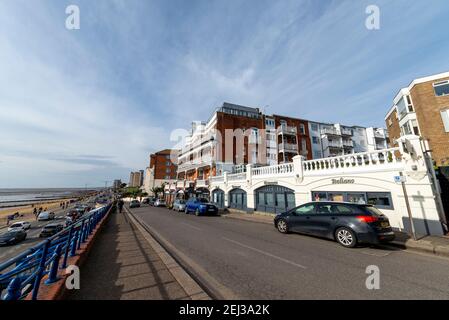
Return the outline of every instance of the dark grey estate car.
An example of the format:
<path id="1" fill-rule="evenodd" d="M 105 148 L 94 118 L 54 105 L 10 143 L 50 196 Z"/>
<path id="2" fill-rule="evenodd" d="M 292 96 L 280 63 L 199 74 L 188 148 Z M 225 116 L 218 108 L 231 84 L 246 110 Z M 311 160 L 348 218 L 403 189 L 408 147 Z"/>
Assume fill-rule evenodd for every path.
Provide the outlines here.
<path id="1" fill-rule="evenodd" d="M 306 234 L 332 239 L 346 247 L 355 247 L 358 243 L 375 244 L 394 240 L 394 233 L 389 223 L 388 218 L 372 205 L 359 204 L 342 202 L 310 202 L 278 215 L 274 218 L 274 224 L 278 231 L 282 233 L 294 232 Z"/>

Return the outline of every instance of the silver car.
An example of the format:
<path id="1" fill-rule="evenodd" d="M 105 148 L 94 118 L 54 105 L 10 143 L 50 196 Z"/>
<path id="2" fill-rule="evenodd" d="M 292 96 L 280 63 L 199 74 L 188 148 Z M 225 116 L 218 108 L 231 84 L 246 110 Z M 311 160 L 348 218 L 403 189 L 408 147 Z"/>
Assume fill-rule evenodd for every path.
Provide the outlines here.
<path id="1" fill-rule="evenodd" d="M 176 199 L 173 204 L 173 208 L 171 208 L 175 211 L 182 212 L 185 210 L 186 203 L 185 201 L 181 199 Z"/>
<path id="2" fill-rule="evenodd" d="M 154 206 L 157 207 L 165 207 L 166 205 L 166 203 L 164 199 L 158 199 L 154 202 Z"/>

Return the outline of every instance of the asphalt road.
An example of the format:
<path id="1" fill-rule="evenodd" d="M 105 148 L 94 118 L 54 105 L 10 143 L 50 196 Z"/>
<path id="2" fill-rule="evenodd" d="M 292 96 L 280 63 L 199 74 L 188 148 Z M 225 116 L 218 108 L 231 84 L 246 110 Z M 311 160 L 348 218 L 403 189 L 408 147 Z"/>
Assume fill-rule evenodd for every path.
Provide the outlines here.
<path id="1" fill-rule="evenodd" d="M 449 299 L 449 259 L 392 249 L 365 247 L 350 249 L 345 248 L 332 241 L 295 234 L 282 235 L 271 225 L 221 217 L 197 217 L 160 208 L 146 206 L 130 210 L 176 249 L 178 257 L 183 257 L 190 267 L 193 274 L 201 274 L 210 281 L 211 288 L 218 288 L 224 293 L 242 299 Z M 368 290 L 365 284 L 368 276 L 366 269 L 370 265 L 378 266 L 380 273 L 380 290 Z"/>
<path id="2" fill-rule="evenodd" d="M 0 246 L 0 263 L 4 262 L 12 258 L 26 250 L 36 245 L 44 239 L 38 237 L 40 232 L 44 226 L 50 223 L 60 222 L 65 225 L 66 213 L 76 205 L 72 204 L 66 209 L 54 210 L 55 214 L 55 219 L 47 221 L 32 221 L 30 229 L 26 230 L 27 234 L 27 238 L 23 241 L 14 245 Z M 0 231 L 1 234 L 7 231 L 7 228 L 5 228 Z M 13 221 L 16 222 L 21 221 L 20 218 Z"/>

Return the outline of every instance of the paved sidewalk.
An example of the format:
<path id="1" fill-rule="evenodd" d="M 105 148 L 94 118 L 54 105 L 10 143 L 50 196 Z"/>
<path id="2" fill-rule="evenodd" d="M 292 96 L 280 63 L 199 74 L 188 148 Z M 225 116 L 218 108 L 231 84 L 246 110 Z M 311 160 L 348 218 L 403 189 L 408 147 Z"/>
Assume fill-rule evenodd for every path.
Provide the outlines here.
<path id="1" fill-rule="evenodd" d="M 389 245 L 404 249 L 417 251 L 432 254 L 449 257 L 449 237 L 445 236 L 441 237 L 433 236 L 420 236 L 418 240 L 413 240 L 408 234 L 401 232 L 395 232 L 396 238 L 393 242 L 389 243 Z M 222 215 L 221 217 L 237 219 L 261 223 L 273 224 L 274 215 L 248 214 L 231 212 Z"/>
<path id="2" fill-rule="evenodd" d="M 157 254 L 142 235 L 130 222 L 124 214 L 114 213 L 109 219 L 93 247 L 86 262 L 81 268 L 81 289 L 72 291 L 68 294 L 67 299 L 72 300 L 155 300 L 178 299 L 189 299 L 187 294 L 169 271 Z"/>

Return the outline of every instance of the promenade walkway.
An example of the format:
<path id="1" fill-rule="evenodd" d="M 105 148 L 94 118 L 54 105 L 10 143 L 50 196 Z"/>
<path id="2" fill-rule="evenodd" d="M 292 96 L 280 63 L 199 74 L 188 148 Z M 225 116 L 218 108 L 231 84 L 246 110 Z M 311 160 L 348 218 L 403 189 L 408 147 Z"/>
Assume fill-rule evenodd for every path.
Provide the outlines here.
<path id="1" fill-rule="evenodd" d="M 125 300 L 130 299 L 134 300 L 177 299 L 189 299 L 189 297 L 164 264 L 148 242 L 123 213 L 114 213 L 110 218 L 95 243 L 90 253 L 87 261 L 80 269 L 81 277 L 80 290 L 73 290 L 68 294 L 67 299 L 72 300 Z"/>

